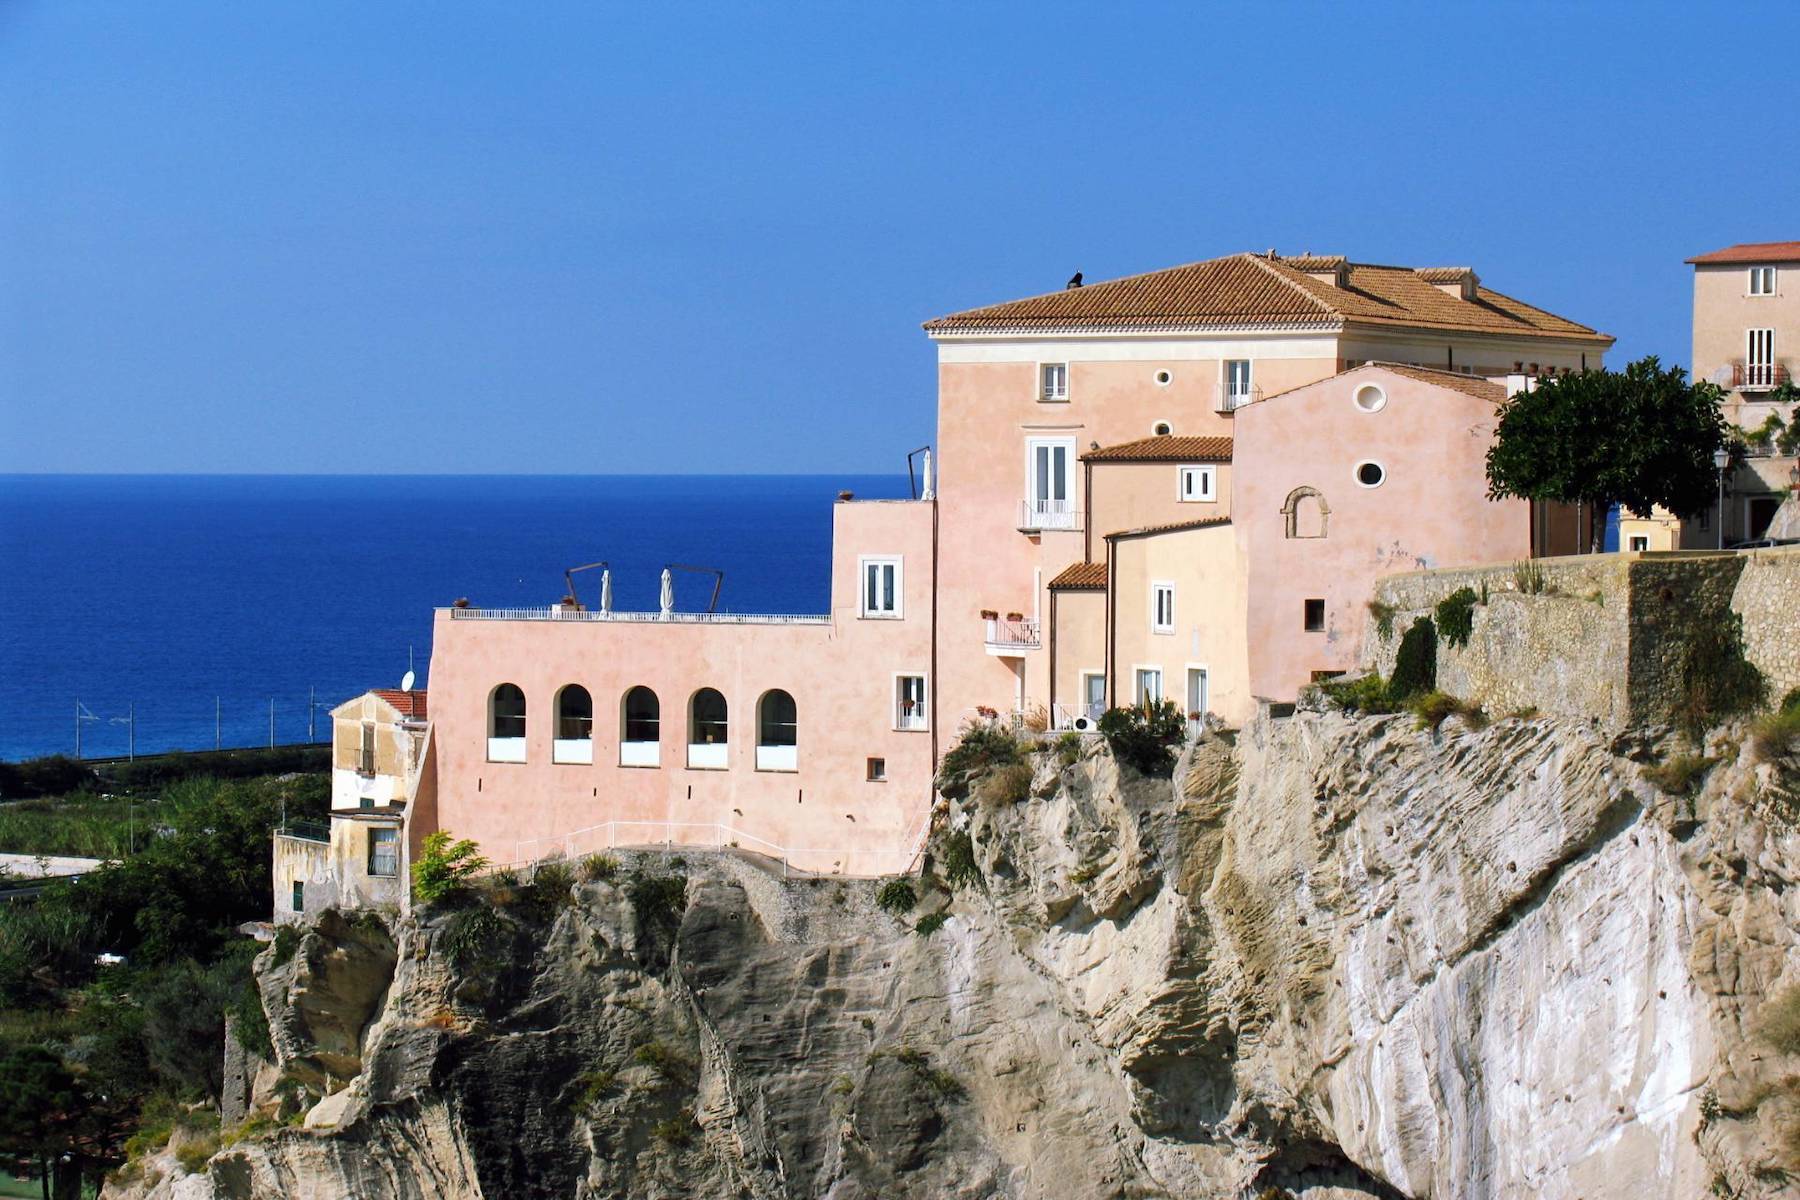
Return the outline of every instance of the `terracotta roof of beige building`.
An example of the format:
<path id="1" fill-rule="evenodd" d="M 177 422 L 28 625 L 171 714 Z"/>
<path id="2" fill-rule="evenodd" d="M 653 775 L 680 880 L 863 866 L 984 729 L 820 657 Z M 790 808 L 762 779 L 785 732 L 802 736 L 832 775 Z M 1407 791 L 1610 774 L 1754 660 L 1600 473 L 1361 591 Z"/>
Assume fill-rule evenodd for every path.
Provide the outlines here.
<path id="1" fill-rule="evenodd" d="M 1057 590 L 1104 590 L 1107 583 L 1107 563 L 1079 562 L 1070 565 L 1051 580 L 1047 587 Z"/>
<path id="2" fill-rule="evenodd" d="M 1688 264 L 1704 265 L 1800 262 L 1800 241 L 1749 243 L 1737 244 L 1685 260 Z"/>
<path id="3" fill-rule="evenodd" d="M 1232 438 L 1224 436 L 1186 436 L 1158 435 L 1089 451 L 1079 456 L 1086 461 L 1159 462 L 1229 462 L 1232 455 Z"/>
<path id="4" fill-rule="evenodd" d="M 960 312 L 926 322 L 924 328 L 931 333 L 972 333 L 1073 328 L 1148 329 L 1262 326 L 1337 329 L 1352 325 L 1450 330 L 1533 338 L 1611 342 L 1610 336 L 1482 286 L 1467 267 L 1416 268 L 1353 263 L 1339 256 L 1277 256 L 1243 253 Z M 1439 286 L 1466 280 L 1468 298 Z"/>
<path id="5" fill-rule="evenodd" d="M 1103 535 L 1106 540 L 1151 536 L 1231 524 L 1231 517 L 1210 517 L 1204 518 L 1142 527 L 1118 531 Z"/>

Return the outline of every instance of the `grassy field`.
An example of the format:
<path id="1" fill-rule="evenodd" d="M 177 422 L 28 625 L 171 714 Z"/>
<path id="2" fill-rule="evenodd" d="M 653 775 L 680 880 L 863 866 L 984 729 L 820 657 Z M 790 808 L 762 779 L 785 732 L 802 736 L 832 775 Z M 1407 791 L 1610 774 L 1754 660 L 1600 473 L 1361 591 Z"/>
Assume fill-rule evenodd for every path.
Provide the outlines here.
<path id="1" fill-rule="evenodd" d="M 90 792 L 79 792 L 69 796 L 23 800 L 0 804 L 0 853 L 62 855 L 99 858 L 123 857 L 130 847 L 134 817 L 139 844 L 154 826 L 159 802 L 100 796 Z"/>

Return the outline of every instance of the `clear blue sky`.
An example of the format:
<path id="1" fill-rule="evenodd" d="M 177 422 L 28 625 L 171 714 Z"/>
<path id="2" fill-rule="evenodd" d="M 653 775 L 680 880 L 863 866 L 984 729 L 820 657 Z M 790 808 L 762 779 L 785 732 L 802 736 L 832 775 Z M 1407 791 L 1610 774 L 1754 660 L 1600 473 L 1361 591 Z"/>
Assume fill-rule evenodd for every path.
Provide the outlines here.
<path id="1" fill-rule="evenodd" d="M 1615 363 L 1649 352 L 1687 360 L 1690 254 L 1735 241 L 1800 237 L 1800 102 L 1786 52 L 1800 42 L 1800 5 L 1413 5 L 853 4 L 712 7 L 692 4 L 112 3 L 0 0 L 0 471 L 355 472 L 889 471 L 933 433 L 934 356 L 917 323 L 944 312 L 1053 288 L 1078 268 L 1092 280 L 1248 249 L 1331 252 L 1376 262 L 1473 264 L 1487 283 L 1618 335 Z"/>

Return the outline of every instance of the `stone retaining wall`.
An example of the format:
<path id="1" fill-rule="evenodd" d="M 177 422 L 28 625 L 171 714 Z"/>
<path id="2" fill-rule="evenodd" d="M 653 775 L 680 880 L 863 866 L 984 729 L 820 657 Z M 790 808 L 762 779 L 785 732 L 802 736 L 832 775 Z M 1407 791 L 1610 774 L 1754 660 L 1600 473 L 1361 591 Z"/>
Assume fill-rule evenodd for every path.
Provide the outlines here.
<path id="1" fill-rule="evenodd" d="M 1454 648 L 1439 633 L 1438 686 L 1497 715 L 1528 709 L 1616 726 L 1670 722 L 1684 694 L 1684 665 L 1690 638 L 1715 636 L 1732 612 L 1742 618 L 1746 658 L 1766 675 L 1772 702 L 1800 683 L 1800 548 L 1733 553 L 1620 554 L 1537 560 L 1529 565 L 1503 564 L 1483 568 L 1416 572 L 1379 581 L 1365 634 L 1365 665 L 1384 674 L 1391 672 L 1401 635 L 1420 615 L 1434 618 L 1437 603 L 1466 585 L 1478 594 L 1468 646 Z M 1541 589 L 1530 576 L 1541 571 Z"/>

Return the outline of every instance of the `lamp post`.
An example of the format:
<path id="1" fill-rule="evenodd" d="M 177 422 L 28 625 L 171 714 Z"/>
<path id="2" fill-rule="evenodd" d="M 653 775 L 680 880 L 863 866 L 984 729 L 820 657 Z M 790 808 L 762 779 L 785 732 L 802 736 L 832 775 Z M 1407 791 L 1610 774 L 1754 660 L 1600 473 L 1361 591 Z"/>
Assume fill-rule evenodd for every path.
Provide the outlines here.
<path id="1" fill-rule="evenodd" d="M 1717 548 L 1722 549 L 1725 519 L 1724 496 L 1725 473 L 1730 461 L 1730 453 L 1725 447 L 1714 450 L 1713 459 L 1718 477 L 1717 540 Z"/>

